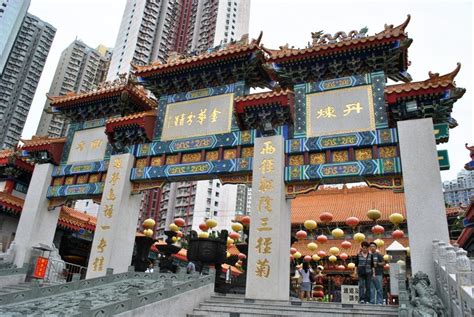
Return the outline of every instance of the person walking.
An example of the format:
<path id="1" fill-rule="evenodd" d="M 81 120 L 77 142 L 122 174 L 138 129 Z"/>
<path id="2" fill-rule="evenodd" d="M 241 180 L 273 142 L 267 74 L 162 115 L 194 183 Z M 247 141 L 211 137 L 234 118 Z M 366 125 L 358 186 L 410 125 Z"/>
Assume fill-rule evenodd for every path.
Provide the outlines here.
<path id="1" fill-rule="evenodd" d="M 370 290 L 371 280 L 374 273 L 373 270 L 373 265 L 372 256 L 369 251 L 369 244 L 366 240 L 361 243 L 361 250 L 358 254 L 356 258 L 356 269 L 355 273 L 358 278 L 359 296 L 359 301 L 361 304 L 370 303 Z"/>
<path id="2" fill-rule="evenodd" d="M 371 242 L 369 245 L 369 251 L 371 254 L 373 260 L 374 274 L 371 280 L 370 295 L 370 303 L 372 304 L 383 305 L 383 284 L 382 286 L 384 267 L 384 262 L 383 257 L 377 250 L 377 246 L 375 242 Z"/>
<path id="3" fill-rule="evenodd" d="M 300 299 L 303 300 L 306 296 L 309 300 L 310 296 L 311 288 L 311 277 L 310 279 L 311 274 L 314 274 L 314 271 L 310 268 L 308 263 L 304 262 L 302 268 L 298 270 L 298 272 L 302 278 L 301 284 L 300 287 Z"/>

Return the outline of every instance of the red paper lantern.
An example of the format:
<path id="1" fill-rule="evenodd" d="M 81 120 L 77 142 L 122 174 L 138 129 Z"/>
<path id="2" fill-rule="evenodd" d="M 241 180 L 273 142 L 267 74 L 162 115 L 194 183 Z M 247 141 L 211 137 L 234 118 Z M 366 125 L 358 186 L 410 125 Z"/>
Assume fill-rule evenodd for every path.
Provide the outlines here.
<path id="1" fill-rule="evenodd" d="M 325 251 L 320 250 L 320 251 L 317 252 L 317 255 L 321 258 L 326 257 L 326 255 L 327 255 Z"/>
<path id="2" fill-rule="evenodd" d="M 360 220 L 356 217 L 350 217 L 346 219 L 346 224 L 351 227 L 356 227 L 360 222 Z"/>
<path id="3" fill-rule="evenodd" d="M 373 232 L 371 233 L 378 234 L 383 234 L 385 230 L 383 226 L 379 225 L 374 225 L 371 230 Z"/>
<path id="4" fill-rule="evenodd" d="M 307 237 L 307 233 L 303 230 L 299 230 L 301 231 L 296 232 L 296 238 L 299 240 L 305 239 Z"/>
<path id="5" fill-rule="evenodd" d="M 179 227 L 183 227 L 185 224 L 185 220 L 181 218 L 176 218 L 174 221 L 175 224 Z"/>
<path id="6" fill-rule="evenodd" d="M 209 229 L 207 225 L 205 223 L 201 223 L 199 226 L 199 229 L 203 231 L 207 231 Z"/>
<path id="7" fill-rule="evenodd" d="M 250 218 L 249 216 L 246 216 L 242 217 L 240 221 L 243 225 L 248 226 L 250 223 Z"/>
<path id="8" fill-rule="evenodd" d="M 324 213 L 321 213 L 320 217 L 319 217 L 322 222 L 325 223 L 331 222 L 333 218 L 333 215 L 331 213 L 327 212 L 322 212 Z"/>
<path id="9" fill-rule="evenodd" d="M 401 230 L 396 230 L 392 232 L 392 237 L 395 239 L 400 239 L 404 237 L 404 232 Z"/>
<path id="10" fill-rule="evenodd" d="M 291 249 L 290 247 L 290 254 L 292 254 L 292 255 L 296 253 L 297 251 L 297 249 L 292 247 Z"/>
<path id="11" fill-rule="evenodd" d="M 236 232 L 231 232 L 230 234 L 229 232 L 229 237 L 234 240 L 238 240 L 240 238 L 240 234 Z"/>
<path id="12" fill-rule="evenodd" d="M 238 257 L 240 260 L 246 259 L 246 255 L 242 253 L 240 253 L 239 252 Z"/>
<path id="13" fill-rule="evenodd" d="M 340 259 L 345 261 L 348 257 L 348 254 L 346 253 L 341 253 L 339 256 Z"/>
<path id="14" fill-rule="evenodd" d="M 385 264 L 384 267 L 385 270 L 389 270 L 390 269 L 390 265 L 389 264 Z"/>
<path id="15" fill-rule="evenodd" d="M 345 266 L 343 265 L 339 265 L 335 268 L 338 270 L 342 270 L 340 271 L 345 270 Z"/>
<path id="16" fill-rule="evenodd" d="M 346 240 L 347 241 L 343 241 L 341 244 L 341 248 L 346 249 L 352 248 L 350 247 L 352 246 L 351 242 L 350 242 Z"/>
<path id="17" fill-rule="evenodd" d="M 313 296 L 317 298 L 323 298 L 324 296 L 324 291 L 315 291 L 314 293 L 313 291 Z"/>
<path id="18" fill-rule="evenodd" d="M 182 237 L 183 236 L 183 232 L 179 231 L 177 233 L 177 237 Z"/>
<path id="19" fill-rule="evenodd" d="M 317 241 L 322 244 L 326 242 L 327 242 L 328 238 L 324 235 L 320 235 L 317 237 Z"/>
<path id="20" fill-rule="evenodd" d="M 306 262 L 310 262 L 312 259 L 312 257 L 308 255 L 307 254 L 304 258 L 305 263 Z"/>

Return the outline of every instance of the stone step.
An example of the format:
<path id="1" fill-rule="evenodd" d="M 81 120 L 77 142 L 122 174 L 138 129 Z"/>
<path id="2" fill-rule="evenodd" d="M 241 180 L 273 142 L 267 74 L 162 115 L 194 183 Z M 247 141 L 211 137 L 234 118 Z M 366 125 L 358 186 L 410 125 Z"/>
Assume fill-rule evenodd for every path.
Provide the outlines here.
<path id="1" fill-rule="evenodd" d="M 18 284 L 14 285 L 10 285 L 5 287 L 5 288 L 14 289 L 22 290 L 29 289 L 30 287 L 29 285 L 25 285 Z"/>
<path id="2" fill-rule="evenodd" d="M 231 312 L 227 311 L 220 311 L 222 312 L 214 311 L 209 311 L 197 309 L 193 313 L 188 315 L 190 317 L 201 317 L 205 316 L 212 317 L 251 317 L 260 316 L 283 317 L 291 316 L 304 317 L 368 317 L 381 316 L 377 314 L 370 311 L 367 311 L 363 313 L 353 312 L 340 313 L 336 312 L 321 312 L 317 311 L 299 312 L 286 313 L 278 312 L 254 311 L 249 312 L 235 311 Z M 398 316 L 398 314 L 393 314 L 389 316 Z"/>
<path id="3" fill-rule="evenodd" d="M 357 307 L 349 308 L 351 307 L 340 307 L 336 308 L 332 307 L 324 307 L 324 304 L 318 306 L 308 307 L 294 306 L 286 305 L 288 306 L 280 305 L 276 306 L 255 304 L 237 304 L 206 302 L 199 305 L 199 310 L 213 311 L 218 312 L 230 312 L 253 313 L 259 313 L 261 312 L 277 314 L 287 314 L 291 315 L 317 312 L 327 314 L 337 314 L 349 316 L 363 316 L 370 314 L 374 316 L 398 316 L 398 309 L 393 310 L 381 309 L 377 309 L 373 306 Z"/>
<path id="4" fill-rule="evenodd" d="M 344 305 L 337 303 L 308 302 L 276 300 L 246 300 L 242 295 L 214 295 L 208 300 L 201 303 L 188 317 L 209 316 L 221 317 L 274 316 L 293 316 L 304 317 L 308 316 L 347 317 L 352 316 L 357 317 L 376 316 L 393 317 L 398 316 L 398 307 L 390 306 L 384 306 L 364 304 Z"/>
<path id="5" fill-rule="evenodd" d="M 230 295 L 225 296 L 217 295 L 213 295 L 207 302 L 217 303 L 236 304 L 241 304 L 248 305 L 252 304 L 265 305 L 279 306 L 306 307 L 312 307 L 310 308 L 320 307 L 333 309 L 334 308 L 368 309 L 369 308 L 373 310 L 380 311 L 378 310 L 391 312 L 394 311 L 398 311 L 398 307 L 396 306 L 377 305 L 363 304 L 344 304 L 331 302 L 305 301 L 301 302 L 300 300 L 289 301 L 275 300 L 246 300 L 243 296 L 235 295 Z"/>

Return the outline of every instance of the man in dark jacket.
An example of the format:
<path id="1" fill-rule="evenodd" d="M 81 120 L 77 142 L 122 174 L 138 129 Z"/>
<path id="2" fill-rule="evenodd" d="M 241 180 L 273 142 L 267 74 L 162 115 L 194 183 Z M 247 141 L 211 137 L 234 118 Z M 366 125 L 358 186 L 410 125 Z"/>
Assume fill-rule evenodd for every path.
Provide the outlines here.
<path id="1" fill-rule="evenodd" d="M 361 242 L 361 250 L 358 254 L 355 261 L 356 267 L 356 274 L 358 278 L 359 292 L 359 302 L 362 304 L 369 303 L 370 299 L 370 292 L 371 280 L 374 274 L 373 269 L 373 265 L 372 256 L 368 249 L 370 244 L 366 241 Z"/>
<path id="2" fill-rule="evenodd" d="M 377 250 L 377 246 L 375 242 L 371 242 L 369 246 L 369 250 L 372 256 L 373 265 L 374 269 L 374 274 L 371 280 L 370 293 L 370 303 L 374 304 L 383 305 L 383 284 L 382 286 L 384 267 L 384 262 L 383 257 Z"/>

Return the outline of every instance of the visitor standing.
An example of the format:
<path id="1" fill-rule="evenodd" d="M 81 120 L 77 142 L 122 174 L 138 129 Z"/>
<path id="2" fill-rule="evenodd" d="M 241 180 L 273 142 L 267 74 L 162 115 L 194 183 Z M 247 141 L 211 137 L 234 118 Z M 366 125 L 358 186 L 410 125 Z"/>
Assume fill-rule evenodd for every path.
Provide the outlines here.
<path id="1" fill-rule="evenodd" d="M 188 262 L 186 269 L 187 270 L 187 274 L 191 274 L 195 272 L 196 270 L 194 263 L 190 261 L 191 262 Z"/>
<path id="2" fill-rule="evenodd" d="M 371 281 L 373 274 L 373 265 L 372 256 L 369 251 L 369 244 L 366 240 L 361 243 L 361 250 L 358 254 L 356 258 L 356 272 L 355 272 L 358 277 L 359 295 L 359 302 L 362 304 L 370 302 L 370 289 Z"/>
<path id="3" fill-rule="evenodd" d="M 371 289 L 370 298 L 370 303 L 373 304 L 383 305 L 383 286 L 382 286 L 384 267 L 384 262 L 383 257 L 377 250 L 377 246 L 375 242 L 371 242 L 369 246 L 369 251 L 371 254 L 373 260 L 374 274 L 371 280 L 371 284 L 370 291 Z"/>
<path id="4" fill-rule="evenodd" d="M 154 263 L 152 262 L 150 262 L 148 267 L 145 272 L 148 273 L 153 273 L 154 271 Z"/>
<path id="5" fill-rule="evenodd" d="M 314 274 L 314 271 L 310 268 L 308 263 L 304 261 L 302 268 L 298 270 L 298 272 L 302 278 L 302 280 L 300 286 L 300 298 L 302 301 L 305 297 L 310 298 L 311 286 L 311 274 Z"/>

